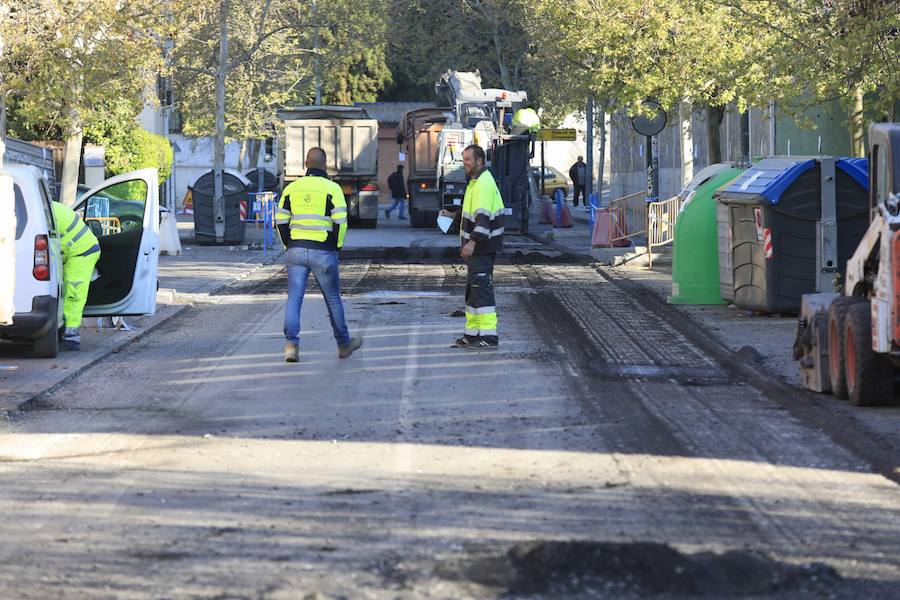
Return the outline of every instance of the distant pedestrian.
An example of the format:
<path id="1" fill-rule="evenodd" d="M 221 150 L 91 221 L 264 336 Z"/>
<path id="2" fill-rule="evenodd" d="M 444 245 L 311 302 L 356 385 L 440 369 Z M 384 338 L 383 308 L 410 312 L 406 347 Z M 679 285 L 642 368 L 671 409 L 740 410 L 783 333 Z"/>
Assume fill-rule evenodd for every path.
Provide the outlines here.
<path id="1" fill-rule="evenodd" d="M 574 190 L 573 201 L 573 206 L 578 206 L 579 195 L 581 195 L 583 203 L 586 207 L 588 203 L 586 195 L 587 169 L 582 156 L 577 156 L 577 162 L 572 165 L 569 171 L 569 176 L 573 183 Z"/>
<path id="2" fill-rule="evenodd" d="M 403 175 L 403 165 L 398 165 L 396 171 L 389 176 L 387 181 L 391 194 L 393 202 L 390 208 L 385 210 L 385 217 L 390 219 L 390 214 L 394 209 L 399 207 L 399 219 L 402 220 L 406 218 L 404 214 L 405 202 L 407 195 L 406 187 Z"/>
<path id="3" fill-rule="evenodd" d="M 326 177 L 327 154 L 320 148 L 311 148 L 306 155 L 307 175 L 290 183 L 283 191 L 276 217 L 279 233 L 287 248 L 286 260 L 288 279 L 288 297 L 285 311 L 284 328 L 285 342 L 284 355 L 286 362 L 297 362 L 299 358 L 300 313 L 309 275 L 311 271 L 324 295 L 340 359 L 347 358 L 362 345 L 362 337 L 350 337 L 346 323 L 340 291 L 338 250 L 342 248 L 347 228 L 347 206 L 341 187 Z"/>
<path id="4" fill-rule="evenodd" d="M 464 335 L 455 341 L 456 347 L 493 349 L 498 347 L 498 324 L 493 283 L 493 271 L 496 255 L 503 248 L 504 218 L 504 206 L 500 192 L 490 171 L 485 168 L 485 152 L 480 146 L 470 145 L 463 152 L 463 164 L 468 181 L 461 212 L 441 211 L 442 215 L 460 220 L 461 255 L 467 267 L 465 302 L 466 325 Z"/>

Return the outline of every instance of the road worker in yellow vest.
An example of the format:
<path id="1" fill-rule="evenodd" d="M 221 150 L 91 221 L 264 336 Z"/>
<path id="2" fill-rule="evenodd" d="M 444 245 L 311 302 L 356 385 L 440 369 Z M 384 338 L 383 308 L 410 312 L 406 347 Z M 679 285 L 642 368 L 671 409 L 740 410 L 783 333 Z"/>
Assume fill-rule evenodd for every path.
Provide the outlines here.
<path id="1" fill-rule="evenodd" d="M 80 330 L 82 315 L 88 296 L 88 292 L 95 266 L 100 257 L 100 246 L 98 240 L 90 229 L 73 209 L 58 202 L 52 202 L 52 211 L 59 238 L 63 260 L 63 270 L 65 287 L 64 304 L 65 327 L 62 343 L 63 350 L 77 351 L 81 348 Z"/>
<path id="2" fill-rule="evenodd" d="M 518 109 L 513 115 L 511 133 L 516 134 L 522 134 L 526 132 L 533 134 L 537 134 L 541 127 L 541 123 L 540 118 L 535 110 L 531 106 Z"/>
<path id="3" fill-rule="evenodd" d="M 461 255 L 467 266 L 465 305 L 466 326 L 463 336 L 454 342 L 457 347 L 475 349 L 496 349 L 499 343 L 497 318 L 493 280 L 493 272 L 496 254 L 503 249 L 504 217 L 505 209 L 501 194 L 491 173 L 485 166 L 485 152 L 480 146 L 472 145 L 463 151 L 463 165 L 469 180 L 460 212 L 442 211 L 442 215 L 460 220 Z"/>
<path id="4" fill-rule="evenodd" d="M 286 362 L 299 362 L 300 314 L 309 274 L 313 274 L 324 296 L 338 350 L 338 357 L 345 360 L 362 345 L 362 337 L 350 337 L 346 322 L 340 291 L 338 251 L 343 247 L 347 226 L 347 206 L 341 187 L 326 176 L 327 156 L 322 148 L 311 148 L 306 155 L 307 175 L 292 182 L 283 189 L 276 214 L 276 223 L 287 250 L 285 259 L 288 277 L 288 298 L 285 311 L 284 330 L 285 339 L 284 356 Z"/>

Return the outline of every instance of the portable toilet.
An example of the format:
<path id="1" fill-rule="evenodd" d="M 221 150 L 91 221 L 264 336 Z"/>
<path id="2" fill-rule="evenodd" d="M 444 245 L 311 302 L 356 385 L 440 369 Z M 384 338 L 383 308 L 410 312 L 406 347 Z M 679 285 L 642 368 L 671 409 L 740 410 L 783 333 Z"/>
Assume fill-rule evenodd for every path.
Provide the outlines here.
<path id="1" fill-rule="evenodd" d="M 721 304 L 719 245 L 717 221 L 717 205 L 712 196 L 716 190 L 735 179 L 746 170 L 726 163 L 709 165 L 697 173 L 679 195 L 685 200 L 676 222 L 673 246 L 672 294 L 667 301 L 672 304 Z"/>
<path id="2" fill-rule="evenodd" d="M 843 273 L 847 261 L 852 255 L 869 226 L 868 185 L 868 164 L 866 159 L 846 159 L 830 157 L 772 157 L 758 162 L 730 184 L 716 192 L 715 198 L 728 209 L 732 248 L 734 304 L 739 308 L 769 313 L 799 313 L 802 294 L 832 291 L 835 274 Z"/>
<path id="3" fill-rule="evenodd" d="M 223 191 L 225 198 L 225 227 L 223 244 L 239 244 L 243 242 L 245 237 L 245 222 L 241 216 L 241 203 L 248 200 L 249 182 L 240 172 L 228 169 L 223 172 Z M 195 235 L 197 242 L 201 244 L 216 244 L 215 221 L 213 208 L 214 186 L 214 171 L 209 171 L 200 177 L 192 187 Z"/>

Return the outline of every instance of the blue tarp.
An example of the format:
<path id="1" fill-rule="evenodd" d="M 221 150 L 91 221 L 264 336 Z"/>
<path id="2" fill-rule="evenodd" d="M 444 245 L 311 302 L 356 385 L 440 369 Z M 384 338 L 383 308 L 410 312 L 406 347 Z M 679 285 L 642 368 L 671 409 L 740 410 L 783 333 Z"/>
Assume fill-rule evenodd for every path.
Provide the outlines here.
<path id="1" fill-rule="evenodd" d="M 817 159 L 802 158 L 776 157 L 762 160 L 750 168 L 740 177 L 721 192 L 762 196 L 772 204 L 777 204 L 783 194 L 801 175 L 815 166 Z M 868 159 L 862 158 L 838 158 L 835 166 L 849 175 L 867 191 L 869 187 L 868 176 Z"/>

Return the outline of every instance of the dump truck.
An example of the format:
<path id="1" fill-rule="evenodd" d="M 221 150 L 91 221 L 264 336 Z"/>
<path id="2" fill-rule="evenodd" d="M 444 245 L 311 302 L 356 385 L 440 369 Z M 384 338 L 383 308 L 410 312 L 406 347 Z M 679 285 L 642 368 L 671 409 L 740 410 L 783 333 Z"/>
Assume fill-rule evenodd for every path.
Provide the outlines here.
<path id="1" fill-rule="evenodd" d="M 451 109 L 447 108 L 422 108 L 410 111 L 404 114 L 398 127 L 397 140 L 405 152 L 407 160 L 407 188 L 409 196 L 409 213 L 412 228 L 424 228 L 433 226 L 441 206 L 438 180 L 439 140 Z"/>
<path id="2" fill-rule="evenodd" d="M 441 76 L 435 87 L 436 93 L 447 98 L 452 107 L 452 121 L 445 124 L 439 136 L 438 167 L 438 186 L 442 208 L 452 211 L 460 211 L 465 192 L 466 178 L 462 165 L 462 149 L 471 144 L 479 145 L 485 150 L 488 168 L 495 178 L 506 208 L 505 230 L 509 232 L 527 233 L 530 199 L 528 170 L 530 160 L 534 155 L 534 136 L 528 133 L 513 135 L 507 132 L 514 112 L 527 101 L 527 93 L 523 91 L 514 92 L 495 88 L 483 89 L 479 72 L 460 72 L 449 70 Z"/>
<path id="3" fill-rule="evenodd" d="M 364 109 L 356 107 L 322 105 L 280 109 L 276 114 L 282 125 L 280 133 L 282 144 L 278 162 L 281 188 L 306 173 L 305 157 L 308 150 L 315 147 L 321 147 L 327 155 L 327 175 L 342 187 L 348 207 L 348 220 L 351 227 L 376 228 L 379 210 L 379 191 L 377 179 L 378 124 Z"/>
<path id="4" fill-rule="evenodd" d="M 814 391 L 833 394 L 858 406 L 881 405 L 895 403 L 894 382 L 897 368 L 900 364 L 900 123 L 874 124 L 869 131 L 869 194 L 870 224 L 862 240 L 847 263 L 843 275 L 835 278 L 839 292 L 803 295 L 794 351 L 804 385 Z"/>

